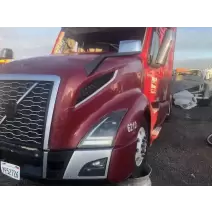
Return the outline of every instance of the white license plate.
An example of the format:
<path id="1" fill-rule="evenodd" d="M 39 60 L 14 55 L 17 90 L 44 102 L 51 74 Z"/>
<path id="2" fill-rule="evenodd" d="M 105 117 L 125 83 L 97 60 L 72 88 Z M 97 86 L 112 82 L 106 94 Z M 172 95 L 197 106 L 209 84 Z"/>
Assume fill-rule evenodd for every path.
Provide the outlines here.
<path id="1" fill-rule="evenodd" d="M 14 179 L 19 180 L 20 180 L 20 167 L 12 164 L 1 161 L 1 171 L 3 174 L 8 176 Z"/>

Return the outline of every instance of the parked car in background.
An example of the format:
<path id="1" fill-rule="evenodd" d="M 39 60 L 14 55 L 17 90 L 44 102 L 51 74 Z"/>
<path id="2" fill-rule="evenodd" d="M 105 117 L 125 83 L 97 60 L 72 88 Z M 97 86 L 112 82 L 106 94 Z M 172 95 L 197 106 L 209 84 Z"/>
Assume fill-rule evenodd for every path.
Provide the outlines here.
<path id="1" fill-rule="evenodd" d="M 180 70 L 182 71 L 178 71 L 178 73 L 175 77 L 175 87 L 179 88 L 177 89 L 179 90 L 175 90 L 174 100 L 175 98 L 174 104 L 179 106 L 185 109 L 190 109 L 197 106 L 208 106 L 211 104 L 212 96 L 212 69 L 206 69 L 202 70 L 198 69 L 182 69 L 185 71 Z"/>

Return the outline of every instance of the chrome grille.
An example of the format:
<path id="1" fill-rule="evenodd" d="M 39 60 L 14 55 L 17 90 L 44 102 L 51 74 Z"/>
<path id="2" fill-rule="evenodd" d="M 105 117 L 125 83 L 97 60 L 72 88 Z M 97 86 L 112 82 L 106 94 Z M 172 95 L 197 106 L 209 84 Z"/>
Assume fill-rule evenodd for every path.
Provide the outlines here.
<path id="1" fill-rule="evenodd" d="M 39 148 L 43 148 L 43 143 L 45 132 L 45 124 L 47 116 L 48 108 L 49 103 L 54 83 L 50 81 L 17 81 L 12 80 L 8 81 L 0 81 L 0 141 L 9 142 L 15 144 L 32 147 Z M 18 102 L 16 112 L 13 117 L 5 117 L 6 112 L 8 105 L 12 102 Z M 35 86 L 26 96 L 26 94 L 33 85 Z M 22 100 L 19 102 L 20 98 Z M 3 121 L 1 124 L 1 119 Z"/>

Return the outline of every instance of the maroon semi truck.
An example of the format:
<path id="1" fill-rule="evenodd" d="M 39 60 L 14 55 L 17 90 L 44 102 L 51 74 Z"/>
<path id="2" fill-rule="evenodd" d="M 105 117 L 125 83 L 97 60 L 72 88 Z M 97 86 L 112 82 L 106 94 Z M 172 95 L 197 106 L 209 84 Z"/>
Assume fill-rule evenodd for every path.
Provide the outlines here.
<path id="1" fill-rule="evenodd" d="M 0 67 L 0 149 L 1 169 L 2 173 L 17 180 L 22 178 L 54 180 L 68 180 L 103 179 L 112 182 L 119 182 L 131 177 L 140 177 L 146 160 L 146 155 L 148 148 L 158 135 L 165 119 L 171 114 L 171 99 L 170 88 L 171 82 L 176 28 L 102 28 L 62 28 L 54 47 L 52 55 L 21 60 L 12 62 Z"/>

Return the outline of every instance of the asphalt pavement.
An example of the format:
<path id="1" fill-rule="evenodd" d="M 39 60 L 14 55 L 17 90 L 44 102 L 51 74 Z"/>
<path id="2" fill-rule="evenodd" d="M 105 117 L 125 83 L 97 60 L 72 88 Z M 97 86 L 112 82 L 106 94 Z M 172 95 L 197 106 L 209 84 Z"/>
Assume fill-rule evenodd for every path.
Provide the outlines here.
<path id="1" fill-rule="evenodd" d="M 152 184 L 156 186 L 166 186 L 170 185 L 174 186 L 178 186 L 201 185 L 201 186 L 212 185 L 212 147 L 208 146 L 206 142 L 207 136 L 212 133 L 212 107 L 197 107 L 190 110 L 183 110 L 179 108 L 174 108 L 171 120 L 164 124 L 162 131 L 158 139 L 154 143 L 150 149 L 149 155 L 149 162 L 153 170 L 151 178 L 152 180 Z"/>

